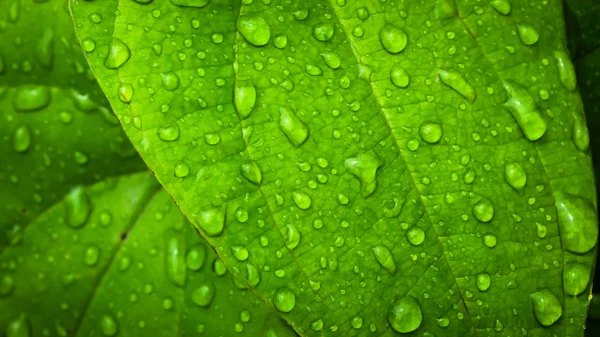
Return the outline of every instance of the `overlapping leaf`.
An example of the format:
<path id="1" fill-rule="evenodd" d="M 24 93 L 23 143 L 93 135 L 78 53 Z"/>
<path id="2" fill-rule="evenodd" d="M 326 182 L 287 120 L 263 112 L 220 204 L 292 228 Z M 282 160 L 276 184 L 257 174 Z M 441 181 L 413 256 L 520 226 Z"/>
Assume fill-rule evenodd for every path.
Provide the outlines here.
<path id="1" fill-rule="evenodd" d="M 70 1 L 78 33 L 94 72 L 134 145 L 165 187 L 230 268 L 304 335 L 391 335 L 397 332 L 440 335 L 581 335 L 597 238 L 596 204 L 587 130 L 571 61 L 566 53 L 561 1 L 528 2 L 499 0 L 489 1 L 365 2 L 351 1 L 112 1 Z M 260 270 L 261 283 L 254 284 L 254 270 Z"/>

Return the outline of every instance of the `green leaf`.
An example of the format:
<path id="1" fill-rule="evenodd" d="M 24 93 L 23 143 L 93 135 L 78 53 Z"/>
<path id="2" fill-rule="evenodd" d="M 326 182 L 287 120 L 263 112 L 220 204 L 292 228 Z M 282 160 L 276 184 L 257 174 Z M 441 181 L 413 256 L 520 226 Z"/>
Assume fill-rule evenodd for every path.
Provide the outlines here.
<path id="1" fill-rule="evenodd" d="M 534 6 L 522 1 L 411 1 L 398 2 L 248 1 L 174 2 L 158 1 L 139 3 L 121 0 L 87 2 L 71 0 L 71 9 L 81 42 L 93 40 L 97 47 L 86 55 L 129 138 L 184 213 L 213 246 L 230 269 L 243 280 L 248 266 L 260 271 L 261 282 L 253 290 L 304 335 L 388 335 L 394 331 L 443 336 L 513 334 L 533 336 L 582 335 L 597 240 L 596 199 L 586 126 L 572 63 L 566 53 L 561 1 L 553 0 Z M 132 94 L 126 101 L 118 98 L 124 87 Z M 97 24 L 88 19 L 98 13 L 104 20 Z"/>
<path id="2" fill-rule="evenodd" d="M 4 42 L 0 57 L 0 146 L 0 250 L 10 243 L 18 243 L 24 229 L 45 210 L 59 200 L 76 184 L 87 184 L 112 176 L 144 170 L 144 165 L 119 127 L 80 50 L 65 3 L 58 1 L 43 2 L 37 1 L 11 1 L 2 2 L 2 7 L 8 9 L 0 14 L 0 40 Z"/>
<path id="3" fill-rule="evenodd" d="M 197 235 L 166 192 L 160 188 L 158 183 L 148 172 L 111 178 L 87 187 L 77 186 L 63 200 L 40 215 L 23 233 L 21 243 L 5 248 L 0 256 L 0 326 L 7 336 L 142 336 L 189 336 L 201 334 L 212 336 L 233 336 L 243 333 L 250 336 L 294 336 L 293 331 L 282 324 L 280 319 L 249 291 L 240 289 L 209 246 Z M 75 227 L 68 222 L 74 211 L 73 205 L 83 202 L 88 205 L 85 224 Z"/>

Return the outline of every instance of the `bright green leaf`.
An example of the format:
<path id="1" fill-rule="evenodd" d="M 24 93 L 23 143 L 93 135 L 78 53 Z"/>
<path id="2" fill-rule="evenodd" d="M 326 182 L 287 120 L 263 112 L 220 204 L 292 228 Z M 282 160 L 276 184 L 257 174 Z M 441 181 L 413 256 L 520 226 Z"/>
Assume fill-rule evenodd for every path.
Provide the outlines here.
<path id="1" fill-rule="evenodd" d="M 578 297 L 564 294 L 581 292 L 581 285 L 573 280 L 564 284 L 578 289 L 563 289 L 564 273 L 577 263 L 591 272 L 597 239 L 596 198 L 581 101 L 574 85 L 575 74 L 566 53 L 561 1 L 553 0 L 534 5 L 523 1 L 412 1 L 397 2 L 305 1 L 212 1 L 200 9 L 159 1 L 143 5 L 121 0 L 87 2 L 72 0 L 70 4 L 81 41 L 93 40 L 97 47 L 86 56 L 135 147 L 181 208 L 219 253 L 225 263 L 250 285 L 246 266 L 259 266 L 261 282 L 253 290 L 304 335 L 391 335 L 393 331 L 442 336 L 513 334 L 536 336 L 582 335 L 590 285 Z M 117 70 L 104 66 L 115 38 L 127 45 L 131 55 Z M 118 96 L 121 83 L 131 83 L 134 98 L 124 103 Z M 247 102 L 239 97 L 249 83 L 253 83 Z M 361 158 L 371 158 L 369 165 L 351 165 Z M 100 14 L 105 20 L 96 25 L 88 18 Z M 177 174 L 184 162 L 187 174 Z M 241 27 L 251 19 L 257 25 Z"/>

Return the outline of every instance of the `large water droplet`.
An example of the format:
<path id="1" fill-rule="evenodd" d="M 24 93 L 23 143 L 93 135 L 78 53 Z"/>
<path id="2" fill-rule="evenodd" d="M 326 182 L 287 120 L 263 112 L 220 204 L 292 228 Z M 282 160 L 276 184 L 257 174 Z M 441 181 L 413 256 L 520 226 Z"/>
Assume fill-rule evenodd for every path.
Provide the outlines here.
<path id="1" fill-rule="evenodd" d="M 83 187 L 77 186 L 70 191 L 65 198 L 65 209 L 66 213 L 65 215 L 67 222 L 70 226 L 74 228 L 78 228 L 85 224 L 90 214 L 92 209 L 92 205 L 90 200 L 86 192 Z"/>
<path id="2" fill-rule="evenodd" d="M 170 142 L 171 141 L 175 141 L 179 139 L 180 131 L 180 129 L 178 123 L 174 122 L 174 123 L 167 124 L 163 126 L 158 128 L 157 133 L 158 136 L 161 140 Z"/>
<path id="3" fill-rule="evenodd" d="M 6 327 L 5 333 L 7 337 L 31 337 L 31 332 L 28 320 L 26 317 L 25 313 L 21 313 L 18 317 L 10 321 Z"/>
<path id="4" fill-rule="evenodd" d="M 88 247 L 87 247 L 84 253 L 84 263 L 88 266 L 94 266 L 98 263 L 100 254 L 100 250 L 97 246 L 93 245 L 92 245 Z"/>
<path id="5" fill-rule="evenodd" d="M 332 69 L 338 69 L 341 65 L 341 61 L 340 57 L 336 53 L 328 51 L 327 51 L 320 54 L 323 60 L 328 67 Z"/>
<path id="6" fill-rule="evenodd" d="M 179 88 L 180 84 L 180 79 L 178 75 L 176 73 L 172 72 L 167 72 L 169 73 L 163 73 L 161 74 L 162 86 L 165 90 L 172 91 L 176 90 Z"/>
<path id="7" fill-rule="evenodd" d="M 132 98 L 133 98 L 134 90 L 132 85 L 128 83 L 121 83 L 118 89 L 118 94 L 119 98 L 122 102 L 127 103 L 131 102 Z"/>
<path id="8" fill-rule="evenodd" d="M 561 242 L 564 248 L 572 253 L 582 254 L 586 253 L 596 246 L 598 234 L 598 225 L 596 212 L 591 202 L 581 197 L 563 193 L 557 195 L 556 200 L 556 205 L 560 231 Z"/>
<path id="9" fill-rule="evenodd" d="M 431 121 L 426 121 L 421 124 L 419 128 L 419 134 L 422 140 L 430 144 L 434 144 L 440 141 L 443 132 L 442 127 L 439 123 Z"/>
<path id="10" fill-rule="evenodd" d="M 234 104 L 235 108 L 239 115 L 241 119 L 245 119 L 250 115 L 254 107 L 256 100 L 257 92 L 256 94 L 256 89 L 252 81 L 248 80 L 249 81 L 237 81 L 234 91 Z"/>
<path id="11" fill-rule="evenodd" d="M 281 288 L 276 291 L 273 297 L 273 303 L 276 309 L 281 312 L 286 313 L 290 312 L 294 308 L 296 301 L 294 293 L 288 288 Z"/>
<path id="12" fill-rule="evenodd" d="M 529 25 L 518 25 L 517 28 L 518 33 L 520 40 L 524 45 L 529 46 L 530 46 L 536 43 L 539 39 L 539 34 L 537 30 L 531 26 Z"/>
<path id="13" fill-rule="evenodd" d="M 396 64 L 391 68 L 390 73 L 390 78 L 393 84 L 397 86 L 397 87 L 404 88 L 408 87 L 410 80 L 410 78 L 408 74 L 405 69 L 398 64 Z"/>
<path id="14" fill-rule="evenodd" d="M 505 180 L 511 187 L 518 191 L 522 190 L 526 183 L 527 178 L 526 173 L 523 167 L 518 163 L 512 163 L 506 165 L 504 174 Z"/>
<path id="15" fill-rule="evenodd" d="M 235 259 L 241 262 L 242 262 L 247 260 L 249 256 L 249 252 L 247 248 L 243 246 L 239 245 L 235 245 L 231 246 L 231 251 Z"/>
<path id="16" fill-rule="evenodd" d="M 182 287 L 185 285 L 186 277 L 186 270 L 185 247 L 185 241 L 181 233 L 176 233 L 169 236 L 166 242 L 165 260 L 167 275 L 170 280 L 177 286 Z"/>
<path id="17" fill-rule="evenodd" d="M 533 306 L 534 315 L 538 322 L 543 326 L 550 326 L 556 322 L 562 315 L 562 307 L 559 300 L 557 299 L 551 291 L 547 289 L 543 289 L 543 290 L 533 293 L 530 296 Z"/>
<path id="18" fill-rule="evenodd" d="M 372 248 L 376 260 L 380 265 L 391 273 L 395 273 L 396 269 L 396 265 L 392 255 L 390 251 L 386 246 L 378 245 Z"/>
<path id="19" fill-rule="evenodd" d="M 385 164 L 385 161 L 381 158 L 372 150 L 365 153 L 362 153 L 353 158 L 346 159 L 344 163 L 348 172 L 358 178 L 361 184 L 361 192 L 364 197 L 367 197 L 373 194 L 377 188 L 377 170 Z"/>
<path id="20" fill-rule="evenodd" d="M 509 1 L 507 0 L 493 0 L 491 1 L 490 2 L 490 6 L 496 10 L 499 13 L 503 15 L 509 15 L 511 11 L 511 5 Z"/>
<path id="21" fill-rule="evenodd" d="M 206 6 L 210 3 L 210 0 L 170 0 L 171 3 L 177 6 L 184 7 L 189 7 L 202 8 Z"/>
<path id="22" fill-rule="evenodd" d="M 263 176 L 259 166 L 254 160 L 248 160 L 240 166 L 241 174 L 242 172 L 243 177 L 253 184 L 258 185 L 262 183 Z"/>
<path id="23" fill-rule="evenodd" d="M 23 124 L 18 126 L 15 131 L 13 137 L 13 149 L 18 152 L 24 152 L 28 150 L 31 144 L 31 137 L 32 139 L 30 128 L 26 125 Z"/>
<path id="24" fill-rule="evenodd" d="M 577 86 L 577 82 L 576 77 L 575 70 L 570 58 L 564 51 L 555 51 L 554 54 L 559 75 L 562 84 L 564 88 L 572 92 L 576 90 Z"/>
<path id="25" fill-rule="evenodd" d="M 13 105 L 16 110 L 26 112 L 31 111 L 35 111 L 43 108 L 49 105 L 51 101 L 51 93 L 49 88 L 45 86 L 28 85 L 20 88 L 17 93 L 14 97 L 13 101 Z"/>
<path id="26" fill-rule="evenodd" d="M 101 324 L 101 329 L 104 335 L 107 336 L 113 336 L 117 334 L 118 330 L 118 326 L 115 320 L 112 316 L 108 315 L 104 315 L 101 319 L 100 326 Z"/>
<path id="27" fill-rule="evenodd" d="M 106 58 L 104 63 L 106 68 L 113 69 L 117 69 L 129 60 L 131 53 L 129 48 L 124 42 L 114 36 L 109 45 L 109 50 Z"/>
<path id="28" fill-rule="evenodd" d="M 577 117 L 574 122 L 573 126 L 572 135 L 572 140 L 577 149 L 583 152 L 587 152 L 589 148 L 590 139 L 589 138 L 589 133 L 588 128 L 584 119 L 580 117 Z"/>
<path id="29" fill-rule="evenodd" d="M 307 139 L 309 134 L 309 130 L 307 125 L 302 122 L 291 109 L 284 107 L 280 107 L 280 119 L 279 124 L 280 128 L 293 146 L 297 147 L 303 144 Z"/>
<path id="30" fill-rule="evenodd" d="M 199 227 L 204 231 L 206 235 L 212 237 L 220 235 L 223 231 L 225 222 L 225 214 L 221 209 L 216 208 L 214 209 L 208 210 L 200 212 L 200 214 L 196 216 L 196 220 Z"/>
<path id="31" fill-rule="evenodd" d="M 478 221 L 486 223 L 491 221 L 494 215 L 494 209 L 492 203 L 486 199 L 482 199 L 475 203 L 472 210 L 473 215 Z"/>
<path id="32" fill-rule="evenodd" d="M 297 246 L 300 242 L 301 238 L 301 234 L 297 227 L 293 224 L 287 224 L 286 227 L 284 234 L 284 242 L 286 246 L 289 250 L 292 250 L 297 247 Z"/>
<path id="33" fill-rule="evenodd" d="M 476 94 L 473 88 L 467 81 L 463 75 L 453 70 L 447 69 L 438 69 L 437 72 L 440 78 L 441 82 L 458 93 L 471 103 L 475 102 Z"/>
<path id="34" fill-rule="evenodd" d="M 313 30 L 312 33 L 314 38 L 319 41 L 324 42 L 328 41 L 333 36 L 334 30 L 334 29 L 332 25 L 328 23 L 320 23 L 313 26 Z"/>
<path id="35" fill-rule="evenodd" d="M 509 97 L 509 98 L 504 105 L 511 113 L 519 125 L 526 138 L 532 141 L 537 140 L 543 136 L 546 130 L 546 123 L 538 110 L 536 105 L 532 97 L 526 89 L 513 83 L 508 82 L 504 82 L 504 87 Z"/>
<path id="36" fill-rule="evenodd" d="M 311 197 L 307 194 L 301 191 L 296 190 L 292 192 L 292 198 L 297 206 L 301 209 L 305 210 L 311 207 L 312 201 Z"/>
<path id="37" fill-rule="evenodd" d="M 484 272 L 476 275 L 476 285 L 479 291 L 480 291 L 484 292 L 488 290 L 491 284 L 491 278 L 489 274 Z"/>
<path id="38" fill-rule="evenodd" d="M 590 279 L 592 268 L 587 265 L 575 262 L 566 263 L 563 272 L 563 288 L 566 294 L 572 296 L 577 296 L 583 293 L 587 289 Z"/>
<path id="39" fill-rule="evenodd" d="M 258 269 L 258 268 L 251 264 L 247 264 L 246 267 L 246 280 L 249 287 L 255 288 L 259 284 L 261 279 L 260 277 L 260 273 Z"/>
<path id="40" fill-rule="evenodd" d="M 211 303 L 215 294 L 215 286 L 211 281 L 207 281 L 207 282 L 201 285 L 192 292 L 191 298 L 194 303 L 199 306 L 204 308 L 210 306 Z"/>
<path id="41" fill-rule="evenodd" d="M 406 235 L 405 235 L 410 244 L 414 246 L 417 246 L 423 243 L 425 238 L 425 232 L 419 227 L 413 226 L 415 227 L 413 227 L 407 231 Z"/>
<path id="42" fill-rule="evenodd" d="M 402 333 L 408 333 L 416 330 L 421 324 L 423 320 L 423 314 L 419 303 L 411 296 L 407 295 L 392 305 L 388 311 L 387 318 L 389 323 L 395 331 Z"/>
<path id="43" fill-rule="evenodd" d="M 201 269 L 205 263 L 206 257 L 206 248 L 202 245 L 199 244 L 191 248 L 188 252 L 186 256 L 186 264 L 187 268 L 193 271 L 197 271 Z"/>
<path id="44" fill-rule="evenodd" d="M 405 32 L 391 25 L 387 24 L 381 28 L 379 34 L 380 41 L 384 49 L 390 53 L 393 54 L 399 53 L 404 50 L 408 42 L 408 38 Z"/>
<path id="45" fill-rule="evenodd" d="M 266 45 L 269 41 L 271 35 L 269 26 L 265 19 L 259 16 L 240 16 L 237 22 L 237 27 L 242 36 L 250 43 L 256 46 L 262 46 Z"/>

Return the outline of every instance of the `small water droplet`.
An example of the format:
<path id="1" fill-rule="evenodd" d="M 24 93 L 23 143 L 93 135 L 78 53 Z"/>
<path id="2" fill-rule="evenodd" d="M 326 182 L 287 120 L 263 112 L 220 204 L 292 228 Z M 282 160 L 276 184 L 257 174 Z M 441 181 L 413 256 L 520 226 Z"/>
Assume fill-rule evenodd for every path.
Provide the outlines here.
<path id="1" fill-rule="evenodd" d="M 408 74 L 405 69 L 398 64 L 396 64 L 391 68 L 390 73 L 390 78 L 393 84 L 397 86 L 397 87 L 404 88 L 408 87 L 410 80 L 410 78 Z"/>
<path id="2" fill-rule="evenodd" d="M 70 226 L 74 228 L 78 228 L 84 225 L 88 219 L 92 209 L 92 205 L 90 200 L 86 192 L 83 187 L 77 186 L 70 191 L 65 198 L 65 215 L 67 222 Z"/>
<path id="3" fill-rule="evenodd" d="M 118 94 L 119 98 L 122 102 L 127 103 L 131 102 L 132 98 L 133 98 L 134 90 L 132 85 L 128 83 L 121 83 L 118 89 Z"/>
<path id="4" fill-rule="evenodd" d="M 364 197 L 367 197 L 373 194 L 377 188 L 377 170 L 385 164 L 385 161 L 381 158 L 372 150 L 365 153 L 362 153 L 355 157 L 346 159 L 344 164 L 349 173 L 358 178 L 361 184 L 361 192 Z"/>
<path id="5" fill-rule="evenodd" d="M 388 321 L 394 330 L 400 333 L 408 333 L 416 330 L 421 324 L 423 320 L 423 314 L 420 306 L 416 299 L 408 295 L 397 301 L 397 302 L 390 306 L 387 316 Z"/>
<path id="6" fill-rule="evenodd" d="M 486 223 L 491 221 L 494 215 L 494 209 L 492 203 L 488 200 L 483 198 L 473 205 L 472 211 L 473 215 L 478 221 Z"/>
<path id="7" fill-rule="evenodd" d="M 98 263 L 100 254 L 100 251 L 98 247 L 94 245 L 90 245 L 92 246 L 87 247 L 84 254 L 84 261 L 87 266 L 94 266 Z"/>
<path id="8" fill-rule="evenodd" d="M 215 286 L 211 281 L 207 281 L 207 282 L 201 285 L 192 292 L 191 298 L 194 303 L 200 307 L 204 308 L 209 307 L 214 297 L 215 293 Z"/>
<path id="9" fill-rule="evenodd" d="M 295 307 L 296 301 L 294 293 L 288 288 L 280 288 L 275 292 L 273 299 L 273 303 L 276 309 L 281 312 L 286 313 L 290 312 Z"/>
<path id="10" fill-rule="evenodd" d="M 7 337 L 31 337 L 31 328 L 25 313 L 21 313 L 18 317 L 10 321 L 6 327 L 5 333 Z"/>
<path id="11" fill-rule="evenodd" d="M 256 46 L 264 46 L 269 42 L 271 35 L 269 26 L 265 19 L 259 16 L 245 16 L 241 15 L 237 22 L 237 27 L 242 36 L 250 43 Z"/>
<path id="12" fill-rule="evenodd" d="M 181 287 L 185 286 L 186 276 L 185 243 L 184 239 L 180 233 L 176 233 L 169 236 L 166 243 L 165 260 L 166 269 L 168 278 L 177 286 Z"/>
<path id="13" fill-rule="evenodd" d="M 235 108 L 239 115 L 241 119 L 247 118 L 251 113 L 254 107 L 256 100 L 257 92 L 256 94 L 256 89 L 252 81 L 248 79 L 248 81 L 237 81 L 234 91 L 234 104 Z"/>
<path id="14" fill-rule="evenodd" d="M 581 263 L 575 262 L 570 262 L 565 264 L 563 275 L 563 288 L 566 294 L 570 296 L 578 296 L 584 292 L 587 288 L 591 278 L 591 274 L 592 268 L 589 266 Z"/>
<path id="15" fill-rule="evenodd" d="M 544 289 L 529 295 L 533 305 L 534 316 L 541 325 L 546 327 L 550 326 L 556 322 L 562 315 L 562 307 L 559 300 L 557 299 L 551 291 L 547 289 Z"/>
<path id="16" fill-rule="evenodd" d="M 175 177 L 182 178 L 188 176 L 190 171 L 188 165 L 182 162 L 181 162 L 177 164 L 174 169 L 174 173 Z"/>
<path id="17" fill-rule="evenodd" d="M 441 82 L 458 93 L 471 103 L 475 102 L 476 94 L 473 88 L 468 82 L 463 75 L 453 70 L 447 69 L 438 69 L 437 73 L 439 76 Z"/>
<path id="18" fill-rule="evenodd" d="M 296 248 L 300 242 L 301 238 L 301 234 L 297 227 L 293 224 L 287 224 L 286 227 L 284 234 L 284 242 L 286 246 L 289 250 L 292 250 Z"/>
<path id="19" fill-rule="evenodd" d="M 421 228 L 414 226 L 407 231 L 406 235 L 405 235 L 410 244 L 414 246 L 417 246 L 423 243 L 425 238 L 425 232 Z"/>
<path id="20" fill-rule="evenodd" d="M 13 135 L 13 149 L 18 152 L 22 153 L 27 151 L 30 148 L 32 136 L 29 126 L 22 124 L 17 127 Z"/>
<path id="21" fill-rule="evenodd" d="M 518 33 L 520 41 L 526 46 L 530 46 L 536 43 L 539 39 L 539 34 L 537 30 L 531 26 L 529 25 L 518 25 L 517 28 Z"/>
<path id="22" fill-rule="evenodd" d="M 525 185 L 527 180 L 526 173 L 523 167 L 518 163 L 512 163 L 506 165 L 504 174 L 505 180 L 511 187 L 518 191 L 521 191 Z"/>
<path id="23" fill-rule="evenodd" d="M 172 72 L 166 72 L 168 73 L 163 73 L 161 74 L 162 86 L 165 90 L 172 91 L 176 90 L 179 88 L 180 84 L 180 79 L 178 75 L 176 73 Z"/>
<path id="24" fill-rule="evenodd" d="M 171 3 L 177 6 L 183 7 L 187 7 L 202 8 L 206 6 L 210 3 L 210 0 L 170 0 Z"/>
<path id="25" fill-rule="evenodd" d="M 385 50 L 392 54 L 397 54 L 404 50 L 408 42 L 408 38 L 405 32 L 391 25 L 387 24 L 382 27 L 379 33 L 380 42 Z"/>
<path id="26" fill-rule="evenodd" d="M 323 60 L 328 67 L 332 69 L 338 69 L 341 65 L 341 61 L 340 57 L 336 53 L 327 51 L 320 54 Z"/>
<path id="27" fill-rule="evenodd" d="M 511 5 L 509 1 L 507 0 L 493 0 L 491 1 L 490 2 L 490 6 L 496 10 L 499 13 L 506 16 L 510 14 L 511 12 Z"/>
<path id="28" fill-rule="evenodd" d="M 253 160 L 248 160 L 240 166 L 241 174 L 242 172 L 243 177 L 253 184 L 257 185 L 261 185 L 263 177 L 260 168 L 257 163 Z"/>
<path id="29" fill-rule="evenodd" d="M 106 68 L 113 69 L 117 69 L 127 62 L 131 55 L 130 49 L 124 42 L 117 38 L 113 37 L 109 45 L 109 50 L 106 57 L 104 64 Z"/>
<path id="30" fill-rule="evenodd" d="M 419 134 L 422 140 L 430 144 L 434 144 L 440 141 L 443 132 L 442 127 L 439 123 L 430 121 L 422 123 L 419 128 Z"/>
<path id="31" fill-rule="evenodd" d="M 574 92 L 577 87 L 577 83 L 575 71 L 573 64 L 569 56 L 563 51 L 555 51 L 554 54 L 559 75 L 563 87 L 569 91 Z"/>
<path id="32" fill-rule="evenodd" d="M 27 85 L 20 88 L 14 98 L 13 103 L 14 108 L 19 111 L 26 112 L 39 110 L 47 106 L 51 103 L 51 93 L 49 88 L 45 86 Z"/>
<path id="33" fill-rule="evenodd" d="M 249 256 L 249 252 L 247 248 L 243 246 L 238 245 L 235 245 L 231 246 L 231 251 L 235 259 L 241 262 L 245 261 L 247 260 Z"/>
<path id="34" fill-rule="evenodd" d="M 196 221 L 199 227 L 204 231 L 206 235 L 211 237 L 218 236 L 223 232 L 225 221 L 225 213 L 221 210 L 216 208 L 214 209 L 208 210 L 200 212 L 200 214 L 196 216 Z"/>
<path id="35" fill-rule="evenodd" d="M 186 264 L 187 268 L 193 271 L 197 271 L 201 269 L 205 263 L 206 257 L 206 250 L 204 246 L 199 244 L 191 248 L 188 252 L 186 256 Z"/>
<path id="36" fill-rule="evenodd" d="M 157 133 L 158 136 L 161 140 L 169 142 L 179 140 L 180 130 L 178 123 L 174 122 L 176 123 L 167 124 L 163 126 L 158 128 Z"/>
<path id="37" fill-rule="evenodd" d="M 358 8 L 357 7 L 356 12 L 357 16 L 360 20 L 364 21 L 368 19 L 370 15 L 369 11 L 366 6 L 362 6 Z"/>
<path id="38" fill-rule="evenodd" d="M 310 329 L 316 332 L 322 331 L 324 324 L 322 319 L 318 319 L 311 322 L 310 328 L 312 328 Z"/>
<path id="39" fill-rule="evenodd" d="M 572 140 L 577 149 L 582 152 L 587 152 L 589 148 L 590 141 L 588 128 L 584 119 L 579 117 L 577 117 L 574 122 L 573 126 L 572 135 Z"/>
<path id="40" fill-rule="evenodd" d="M 301 209 L 305 210 L 309 208 L 311 208 L 310 207 L 312 203 L 312 198 L 307 194 L 301 191 L 296 190 L 292 192 L 292 197 L 296 205 Z"/>
<path id="41" fill-rule="evenodd" d="M 531 141 L 537 140 L 543 136 L 546 130 L 546 123 L 538 110 L 534 100 L 526 89 L 513 83 L 504 82 L 504 87 L 509 96 L 509 98 L 504 105 L 511 113 L 519 125 L 525 137 Z"/>
<path id="42" fill-rule="evenodd" d="M 9 275 L 5 274 L 0 277 L 0 295 L 1 297 L 5 297 L 11 294 L 13 291 L 15 287 L 15 283 L 13 278 Z"/>
<path id="43" fill-rule="evenodd" d="M 598 230 L 597 215 L 594 207 L 591 202 L 581 197 L 564 193 L 560 193 L 556 198 L 557 217 L 559 222 L 561 242 L 564 248 L 572 253 L 583 254 L 593 249 L 596 245 L 598 234 Z"/>
<path id="44" fill-rule="evenodd" d="M 476 275 L 476 285 L 479 291 L 480 291 L 484 292 L 488 290 L 491 284 L 491 278 L 489 274 L 484 272 Z"/>
<path id="45" fill-rule="evenodd" d="M 395 273 L 396 269 L 396 265 L 392 255 L 390 251 L 386 246 L 378 245 L 372 248 L 376 260 L 380 265 L 391 273 Z"/>
<path id="46" fill-rule="evenodd" d="M 280 119 L 279 124 L 280 128 L 293 146 L 297 147 L 303 144 L 307 139 L 309 134 L 309 130 L 307 125 L 302 122 L 290 108 L 280 107 Z"/>
<path id="47" fill-rule="evenodd" d="M 312 33 L 314 38 L 319 41 L 324 42 L 330 40 L 333 35 L 334 31 L 334 30 L 333 26 L 329 23 L 320 23 L 313 26 L 313 29 Z"/>
<path id="48" fill-rule="evenodd" d="M 114 336 L 117 334 L 118 330 L 118 326 L 116 322 L 112 316 L 108 315 L 104 315 L 101 319 L 100 326 L 101 324 L 101 329 L 104 335 L 107 336 Z"/>

